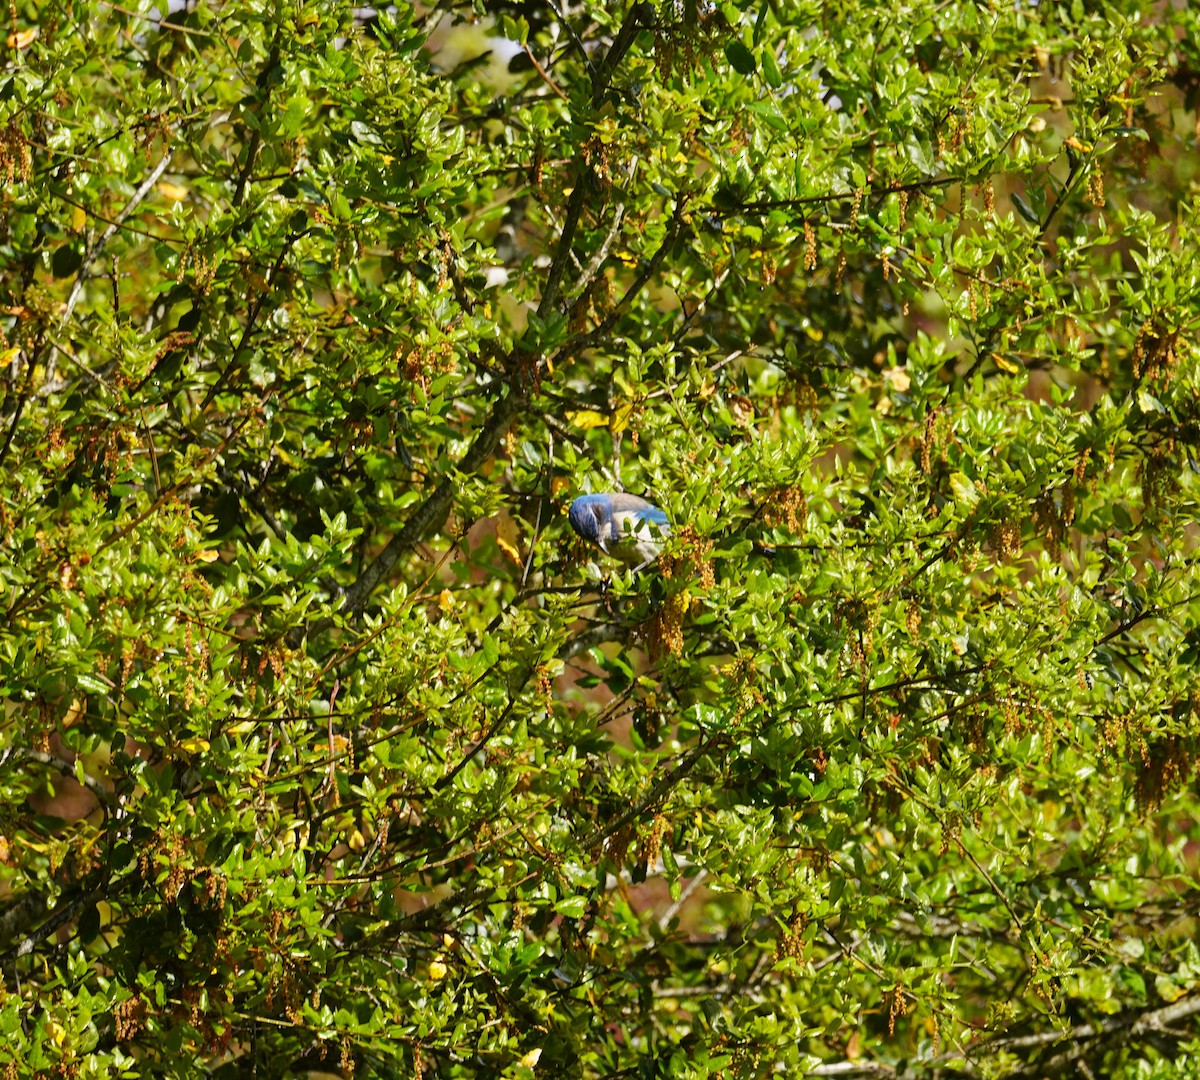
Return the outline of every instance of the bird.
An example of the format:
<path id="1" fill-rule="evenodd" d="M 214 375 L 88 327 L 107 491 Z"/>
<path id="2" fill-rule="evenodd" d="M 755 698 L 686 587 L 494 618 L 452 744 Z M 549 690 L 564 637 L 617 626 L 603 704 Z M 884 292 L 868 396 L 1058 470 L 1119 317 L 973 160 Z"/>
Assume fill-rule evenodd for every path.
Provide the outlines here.
<path id="1" fill-rule="evenodd" d="M 630 494 L 615 492 L 579 496 L 571 503 L 568 513 L 569 522 L 577 535 L 598 546 L 602 551 L 619 559 L 636 572 L 653 563 L 661 551 L 661 541 L 671 534 L 671 525 L 665 512 L 644 499 Z"/>

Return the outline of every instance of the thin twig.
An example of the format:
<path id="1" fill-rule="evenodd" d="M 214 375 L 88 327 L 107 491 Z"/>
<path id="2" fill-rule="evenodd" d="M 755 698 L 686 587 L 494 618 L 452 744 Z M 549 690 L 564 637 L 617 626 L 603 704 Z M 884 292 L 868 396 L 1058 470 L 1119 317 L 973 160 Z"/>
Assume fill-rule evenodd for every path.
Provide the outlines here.
<path id="1" fill-rule="evenodd" d="M 698 872 L 691 878 L 686 886 L 681 892 L 679 898 L 670 905 L 659 919 L 659 927 L 664 931 L 668 928 L 671 921 L 690 898 L 693 892 L 705 881 L 708 871 L 701 867 Z"/>
<path id="2" fill-rule="evenodd" d="M 613 218 L 605 237 L 582 272 L 573 291 L 574 296 L 581 298 L 607 259 L 612 246 L 620 230 L 626 211 L 626 204 L 622 202 L 616 206 Z M 636 174 L 639 158 L 635 155 L 629 166 L 625 184 L 631 184 Z"/>
<path id="3" fill-rule="evenodd" d="M 102 253 L 108 243 L 122 226 L 125 221 L 147 196 L 169 166 L 172 156 L 169 149 L 135 192 L 122 210 L 85 254 L 68 297 L 60 323 L 60 331 L 67 326 L 82 292 L 89 270 Z M 45 368 L 43 382 L 53 383 L 59 350 L 57 346 L 52 346 Z"/>
<path id="4" fill-rule="evenodd" d="M 171 153 L 167 152 L 135 192 L 122 210 L 85 254 L 66 304 L 60 324 L 64 328 L 69 321 L 80 296 L 88 272 L 107 244 L 122 226 L 125 221 L 142 202 L 168 168 L 172 157 Z"/>
<path id="5" fill-rule="evenodd" d="M 579 54 L 588 72 L 589 78 L 594 81 L 596 73 L 594 65 L 581 40 L 568 20 L 564 12 L 552 2 L 548 5 L 557 17 L 559 22 Z"/>
<path id="6" fill-rule="evenodd" d="M 553 80 L 545 70 L 535 56 L 528 44 L 524 44 L 522 48 L 533 65 L 535 70 L 541 78 L 546 84 L 561 100 L 569 102 L 569 98 Z"/>

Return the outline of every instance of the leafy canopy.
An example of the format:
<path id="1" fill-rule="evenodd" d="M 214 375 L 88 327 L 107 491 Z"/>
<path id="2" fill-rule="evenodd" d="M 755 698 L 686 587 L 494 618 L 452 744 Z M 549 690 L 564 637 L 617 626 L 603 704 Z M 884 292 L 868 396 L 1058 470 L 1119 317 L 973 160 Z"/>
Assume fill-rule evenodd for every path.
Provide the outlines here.
<path id="1" fill-rule="evenodd" d="M 378 1076 L 1184 1075 L 1200 1005 L 1196 924 L 1199 614 L 1196 561 L 1199 281 L 1195 160 L 1200 27 L 1196 6 L 1132 3 L 875 3 L 451 4 L 368 13 L 331 3 L 16 4 L 0 64 L 1 555 L 1 1057 L 9 1076 L 298 1075 L 313 1069 Z M 564 508 L 582 491 L 645 494 L 675 523 L 658 566 L 634 577 L 574 540 Z"/>

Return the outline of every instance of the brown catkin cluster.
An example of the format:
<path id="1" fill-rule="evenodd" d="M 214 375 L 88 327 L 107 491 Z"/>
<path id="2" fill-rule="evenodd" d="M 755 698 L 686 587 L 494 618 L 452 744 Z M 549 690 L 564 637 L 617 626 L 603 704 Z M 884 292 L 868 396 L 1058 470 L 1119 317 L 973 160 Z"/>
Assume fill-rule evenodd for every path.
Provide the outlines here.
<path id="1" fill-rule="evenodd" d="M 1137 471 L 1142 490 L 1143 507 L 1147 516 L 1157 516 L 1164 511 L 1178 487 L 1178 465 L 1175 459 L 1173 440 L 1165 444 L 1154 447 L 1139 462 Z"/>
<path id="2" fill-rule="evenodd" d="M 937 423 L 939 416 L 939 410 L 935 408 L 930 410 L 926 415 L 924 423 L 920 449 L 919 461 L 921 470 L 925 475 L 930 475 L 932 466 L 932 454 L 937 442 Z"/>
<path id="3" fill-rule="evenodd" d="M 807 501 L 803 489 L 797 485 L 773 487 L 763 496 L 762 507 L 764 522 L 771 527 L 785 526 L 793 534 L 800 533 L 804 529 L 808 513 Z"/>
<path id="4" fill-rule="evenodd" d="M 679 656 L 682 651 L 683 641 L 682 624 L 690 603 L 688 592 L 684 590 L 667 598 L 647 623 L 645 632 L 649 654 L 652 660 L 657 661 L 667 655 Z"/>
<path id="5" fill-rule="evenodd" d="M 1067 523 L 1064 519 L 1063 509 L 1058 503 L 1052 490 L 1045 490 L 1034 502 L 1031 516 L 1035 531 L 1042 538 L 1046 551 L 1054 558 L 1059 558 L 1062 540 L 1065 536 Z"/>
<path id="6" fill-rule="evenodd" d="M 1179 357 L 1178 343 L 1179 335 L 1178 330 L 1169 331 L 1158 322 L 1142 324 L 1135 339 L 1131 358 L 1134 379 L 1146 378 L 1149 382 L 1161 382 L 1164 386 L 1170 383 L 1177 369 Z"/>
<path id="7" fill-rule="evenodd" d="M 918 597 L 914 596 L 909 599 L 906 609 L 906 628 L 910 635 L 915 639 L 919 637 L 923 621 L 923 606 Z"/>
<path id="8" fill-rule="evenodd" d="M 153 883 L 157 876 L 157 863 L 156 856 L 161 856 L 168 869 L 167 875 L 159 885 L 160 893 L 168 903 L 177 903 L 180 893 L 193 875 L 184 858 L 184 842 L 182 837 L 175 835 L 164 837 L 160 835 L 157 845 L 144 847 L 139 856 L 139 869 L 146 883 Z"/>
<path id="9" fill-rule="evenodd" d="M 815 232 L 810 221 L 806 220 L 804 224 L 805 247 L 804 266 L 806 270 L 811 272 L 816 269 L 818 262 L 818 257 Z"/>
<path id="10" fill-rule="evenodd" d="M 889 1022 L 889 1036 L 894 1035 L 896 1019 L 902 1017 L 907 1013 L 907 1004 L 904 989 L 897 983 L 893 988 L 890 995 Z"/>
<path id="11" fill-rule="evenodd" d="M 114 1010 L 115 1036 L 118 1042 L 127 1042 L 135 1038 L 140 1033 L 144 1026 L 147 1013 L 147 1004 L 140 996 L 133 996 L 117 1004 Z"/>
<path id="12" fill-rule="evenodd" d="M 1011 694 L 1001 700 L 1000 705 L 1001 714 L 1006 732 L 1011 735 L 1019 735 L 1025 727 L 1021 705 L 1017 698 Z"/>
<path id="13" fill-rule="evenodd" d="M 397 362 L 406 378 L 424 389 L 428 388 L 431 377 L 440 374 L 454 372 L 458 366 L 451 341 L 444 340 L 432 345 L 416 345 L 406 350 L 402 347 L 397 349 L 392 358 Z"/>
<path id="14" fill-rule="evenodd" d="M 727 32 L 725 19 L 714 6 L 696 11 L 689 19 L 683 3 L 670 0 L 660 8 L 654 27 L 655 33 L 654 57 L 657 70 L 665 79 L 677 74 L 685 75 L 714 53 L 717 46 Z"/>
<path id="15" fill-rule="evenodd" d="M 11 186 L 15 180 L 28 181 L 32 176 L 32 153 L 29 143 L 22 130 L 12 122 L 0 129 L 0 171 L 4 176 L 6 185 Z"/>
<path id="16" fill-rule="evenodd" d="M 1073 471 L 1073 476 L 1076 484 L 1081 486 L 1084 482 L 1092 452 L 1090 447 L 1085 447 L 1078 456 Z"/>
<path id="17" fill-rule="evenodd" d="M 722 668 L 721 673 L 728 683 L 727 700 L 735 702 L 734 724 L 739 723 L 747 713 L 763 704 L 764 696 L 755 684 L 758 678 L 758 672 L 753 659 L 736 661 Z"/>
<path id="18" fill-rule="evenodd" d="M 1021 527 L 1019 522 L 1010 518 L 999 522 L 992 526 L 989 536 L 989 541 L 993 549 L 1002 560 L 1009 561 L 1015 558 L 1020 554 L 1022 549 L 1021 538 Z"/>
<path id="19" fill-rule="evenodd" d="M 640 861 L 648 867 L 652 868 L 656 865 L 661 855 L 662 847 L 662 842 L 669 830 L 667 819 L 661 814 L 657 814 L 653 819 L 649 833 L 642 840 Z"/>
<path id="20" fill-rule="evenodd" d="M 1137 760 L 1132 761 L 1136 769 L 1135 798 L 1140 806 L 1147 808 L 1158 807 L 1168 792 L 1193 778 L 1197 771 L 1196 738 L 1171 734 L 1148 743 L 1145 738 L 1139 739 Z"/>
<path id="21" fill-rule="evenodd" d="M 835 618 L 838 625 L 848 629 L 847 642 L 851 663 L 856 667 L 863 668 L 873 645 L 875 628 L 878 624 L 879 615 L 877 610 L 861 600 L 849 599 L 838 604 L 835 610 Z"/>
<path id="22" fill-rule="evenodd" d="M 952 845 L 957 845 L 960 840 L 963 822 L 962 817 L 958 812 L 948 812 L 941 821 L 941 843 L 939 849 L 939 856 L 944 856 L 949 850 Z"/>
<path id="23" fill-rule="evenodd" d="M 776 957 L 803 960 L 804 950 L 803 934 L 807 924 L 806 918 L 802 914 L 796 913 L 789 920 L 786 927 L 777 940 L 776 947 Z"/>
<path id="24" fill-rule="evenodd" d="M 864 189 L 860 187 L 855 191 L 852 203 L 849 224 L 852 231 L 857 228 L 860 210 L 864 194 Z"/>

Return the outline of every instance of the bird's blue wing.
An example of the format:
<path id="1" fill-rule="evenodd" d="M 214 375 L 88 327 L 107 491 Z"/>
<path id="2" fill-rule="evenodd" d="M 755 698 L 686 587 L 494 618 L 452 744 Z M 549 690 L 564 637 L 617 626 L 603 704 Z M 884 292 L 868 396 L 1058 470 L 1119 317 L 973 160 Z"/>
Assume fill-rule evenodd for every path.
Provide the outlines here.
<path id="1" fill-rule="evenodd" d="M 615 508 L 612 517 L 612 533 L 609 543 L 609 551 L 631 566 L 642 566 L 654 561 L 660 552 L 662 539 L 670 534 L 671 528 L 667 515 L 661 509 L 635 497 L 629 496 L 625 506 Z"/>

